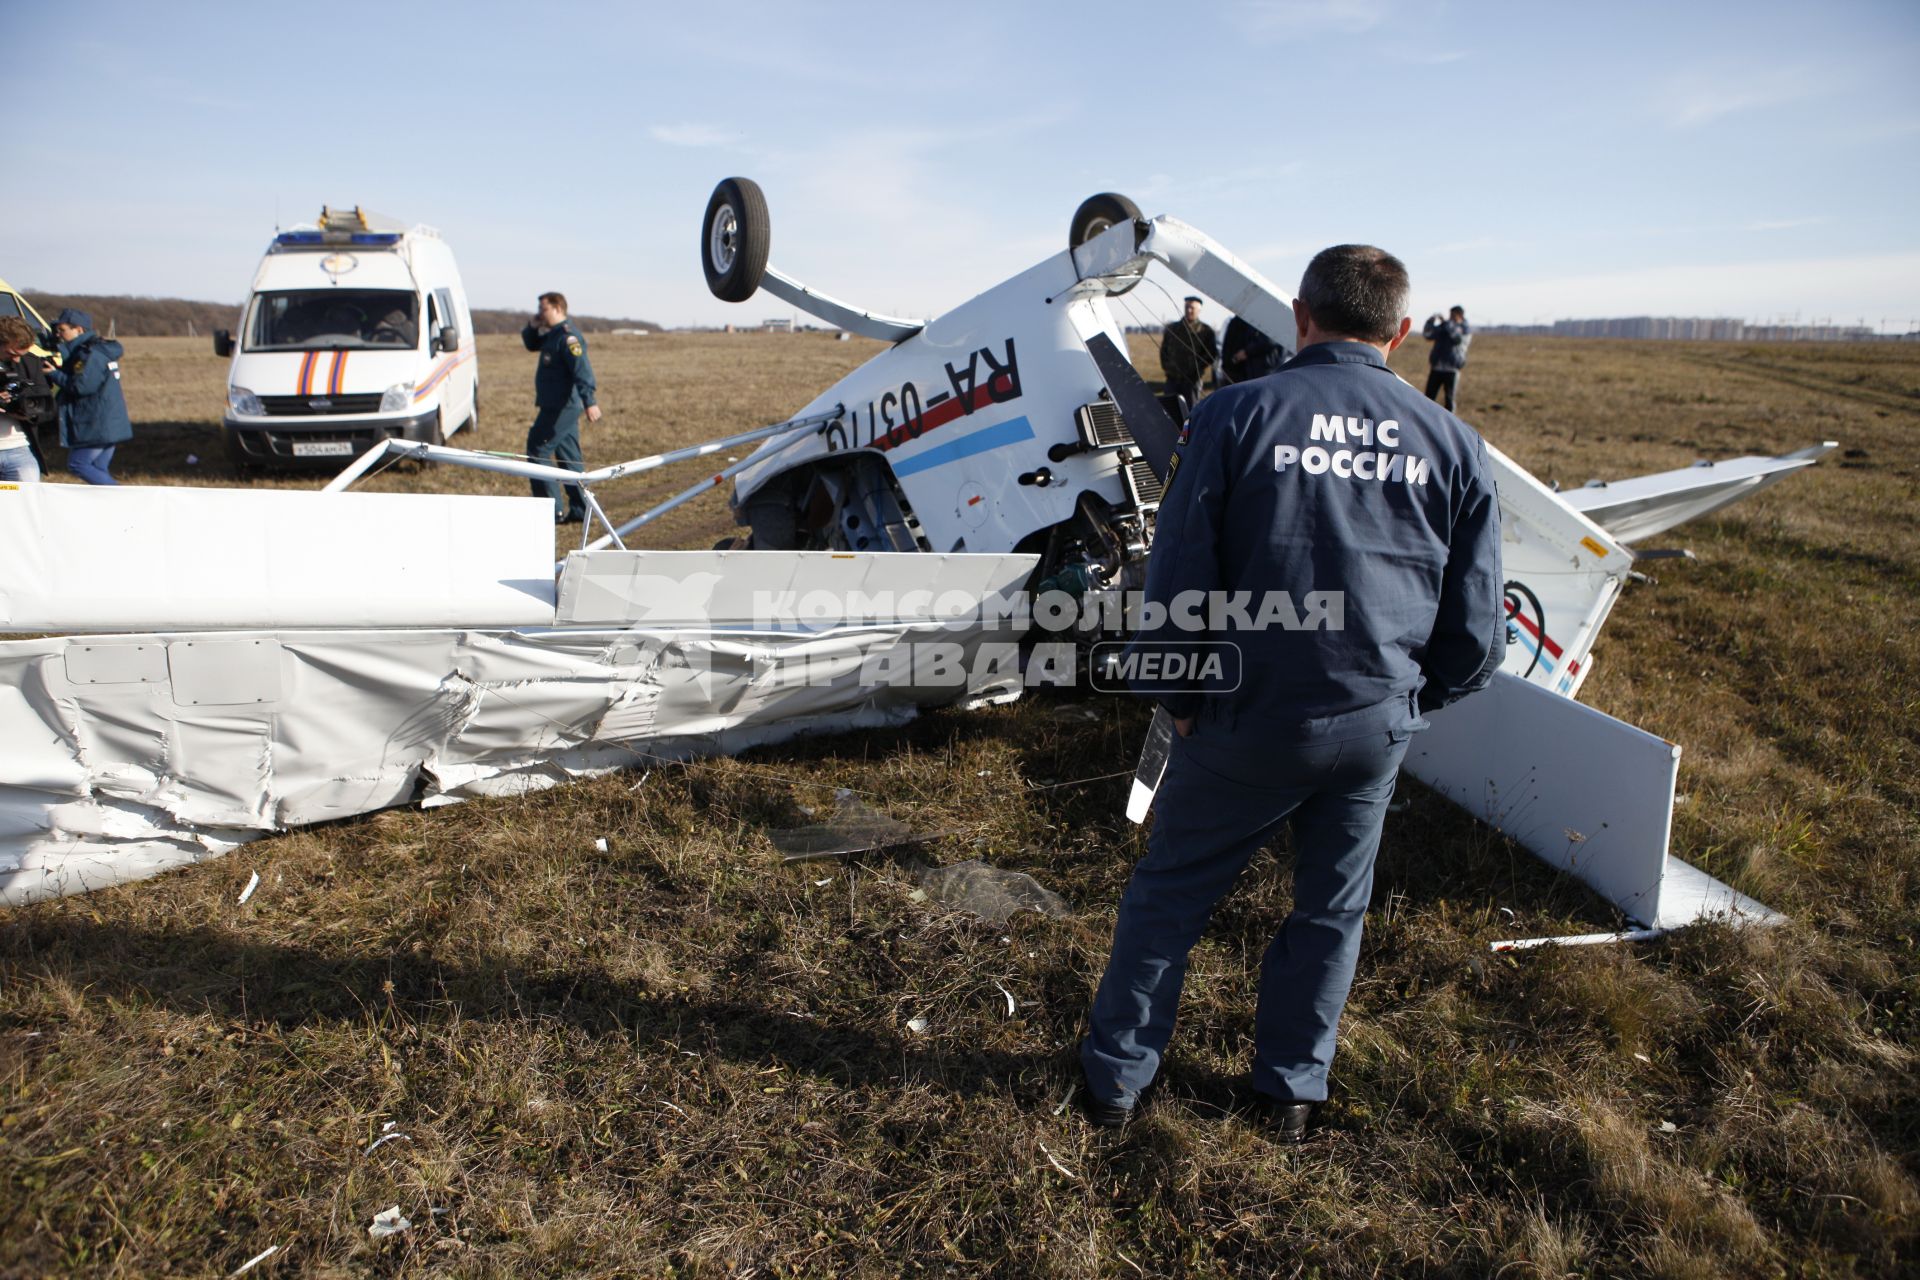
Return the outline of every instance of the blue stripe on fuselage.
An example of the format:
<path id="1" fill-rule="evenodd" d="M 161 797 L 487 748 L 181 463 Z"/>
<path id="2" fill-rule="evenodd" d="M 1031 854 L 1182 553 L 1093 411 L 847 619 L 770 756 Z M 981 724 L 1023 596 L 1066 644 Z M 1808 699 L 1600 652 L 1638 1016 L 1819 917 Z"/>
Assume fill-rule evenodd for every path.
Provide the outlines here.
<path id="1" fill-rule="evenodd" d="M 1016 442 L 1035 438 L 1028 418 L 1022 415 L 991 427 L 983 428 L 914 456 L 892 463 L 896 477 L 904 477 Z"/>

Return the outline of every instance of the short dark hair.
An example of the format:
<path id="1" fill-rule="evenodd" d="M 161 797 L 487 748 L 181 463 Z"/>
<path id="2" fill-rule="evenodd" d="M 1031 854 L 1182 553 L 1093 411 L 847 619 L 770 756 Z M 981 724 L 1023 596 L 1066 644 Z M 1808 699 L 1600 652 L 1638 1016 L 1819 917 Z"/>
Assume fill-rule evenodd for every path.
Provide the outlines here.
<path id="1" fill-rule="evenodd" d="M 537 301 L 542 304 L 550 304 L 564 314 L 569 310 L 567 300 L 564 294 L 555 291 L 540 294 Z"/>
<path id="2" fill-rule="evenodd" d="M 1464 307 L 1455 304 L 1450 310 L 1450 315 L 1458 315 L 1464 318 L 1466 314 Z"/>
<path id="3" fill-rule="evenodd" d="M 1407 314 L 1406 307 L 1410 286 L 1407 270 L 1400 260 L 1376 246 L 1350 244 L 1333 246 L 1320 252 L 1310 262 L 1301 280 L 1300 295 L 1321 331 L 1376 343 L 1388 342 L 1398 334 L 1400 322 Z"/>

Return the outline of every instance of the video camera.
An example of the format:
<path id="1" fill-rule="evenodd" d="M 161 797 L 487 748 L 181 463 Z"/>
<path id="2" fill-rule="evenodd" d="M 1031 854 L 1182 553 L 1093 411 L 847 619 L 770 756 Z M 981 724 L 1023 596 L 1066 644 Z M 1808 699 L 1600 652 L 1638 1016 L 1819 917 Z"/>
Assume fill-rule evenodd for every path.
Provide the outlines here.
<path id="1" fill-rule="evenodd" d="M 0 410 L 7 416 L 31 426 L 45 425 L 56 416 L 52 388 L 46 380 L 29 372 L 25 362 L 39 358 L 28 353 L 17 360 L 0 359 L 0 391 L 8 398 Z"/>

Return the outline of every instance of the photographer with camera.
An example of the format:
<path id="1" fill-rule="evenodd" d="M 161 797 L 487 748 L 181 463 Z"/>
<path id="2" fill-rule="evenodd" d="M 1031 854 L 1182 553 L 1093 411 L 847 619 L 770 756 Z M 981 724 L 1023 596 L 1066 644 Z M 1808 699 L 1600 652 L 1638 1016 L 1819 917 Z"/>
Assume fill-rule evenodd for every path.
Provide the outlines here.
<path id="1" fill-rule="evenodd" d="M 1425 394 L 1430 399 L 1436 400 L 1451 412 L 1457 412 L 1458 388 L 1466 362 L 1472 331 L 1463 308 L 1455 305 L 1444 319 L 1438 312 L 1427 320 L 1423 328 L 1423 336 L 1433 344 L 1430 350 L 1430 372 Z"/>
<path id="2" fill-rule="evenodd" d="M 69 449 L 68 470 L 92 485 L 116 485 L 109 469 L 116 446 L 132 437 L 132 428 L 120 382 L 120 359 L 124 350 L 120 343 L 102 338 L 92 331 L 92 319 L 87 313 L 71 308 L 61 310 L 53 326 L 61 344 L 64 368 L 49 371 L 49 377 L 59 389 L 61 443 Z"/>
<path id="3" fill-rule="evenodd" d="M 24 483 L 40 481 L 42 472 L 32 441 L 32 430 L 52 417 L 52 396 L 39 359 L 30 353 L 36 337 L 25 321 L 17 317 L 0 317 L 0 483 Z"/>

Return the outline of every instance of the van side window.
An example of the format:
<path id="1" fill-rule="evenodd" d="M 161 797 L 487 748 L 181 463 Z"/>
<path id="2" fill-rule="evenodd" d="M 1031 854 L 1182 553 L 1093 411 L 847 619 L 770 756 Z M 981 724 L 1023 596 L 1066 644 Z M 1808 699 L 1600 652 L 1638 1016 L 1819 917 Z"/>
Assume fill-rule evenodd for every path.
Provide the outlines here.
<path id="1" fill-rule="evenodd" d="M 455 324 L 457 315 L 449 289 L 443 287 L 433 290 L 433 299 L 437 303 L 439 319 L 436 323 L 433 331 L 437 335 L 441 327 Z"/>

